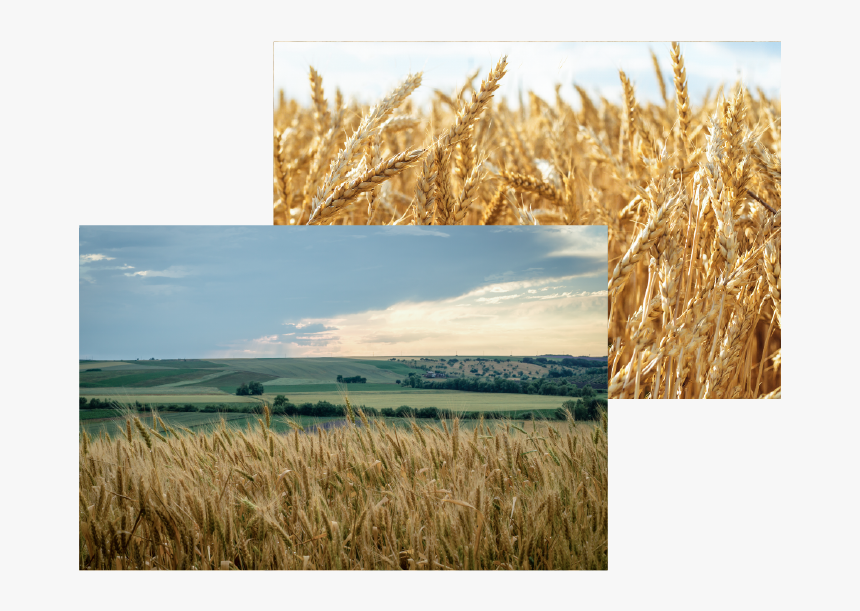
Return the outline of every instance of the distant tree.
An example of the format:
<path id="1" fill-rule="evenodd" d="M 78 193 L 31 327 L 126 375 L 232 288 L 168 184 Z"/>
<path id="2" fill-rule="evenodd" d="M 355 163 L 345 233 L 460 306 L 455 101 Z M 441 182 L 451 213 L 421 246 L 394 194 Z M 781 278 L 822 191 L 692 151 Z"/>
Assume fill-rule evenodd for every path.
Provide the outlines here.
<path id="1" fill-rule="evenodd" d="M 342 383 L 343 381 L 343 377 L 342 375 L 338 375 L 337 377 L 337 381 L 338 383 Z"/>
<path id="2" fill-rule="evenodd" d="M 260 382 L 252 381 L 247 384 L 248 390 L 250 395 L 262 395 L 264 391 L 264 385 Z"/>
<path id="3" fill-rule="evenodd" d="M 439 415 L 439 410 L 435 407 L 424 407 L 426 408 L 421 408 L 416 412 L 416 417 L 421 418 L 438 419 Z"/>
<path id="4" fill-rule="evenodd" d="M 395 412 L 396 417 L 406 418 L 414 416 L 414 410 L 410 407 L 405 405 L 397 408 Z"/>
<path id="5" fill-rule="evenodd" d="M 396 384 L 400 384 L 401 382 L 402 381 L 398 379 L 397 381 L 396 379 Z"/>
<path id="6" fill-rule="evenodd" d="M 246 383 L 242 383 L 240 387 L 237 388 L 236 395 L 242 396 L 246 396 L 250 394 L 250 390 L 248 385 Z"/>
<path id="7" fill-rule="evenodd" d="M 87 409 L 88 401 L 85 397 L 79 397 L 79 405 L 80 405 L 79 409 Z"/>
<path id="8" fill-rule="evenodd" d="M 283 395 L 278 394 L 274 400 L 273 405 L 276 408 L 285 407 L 288 401 L 288 399 Z"/>

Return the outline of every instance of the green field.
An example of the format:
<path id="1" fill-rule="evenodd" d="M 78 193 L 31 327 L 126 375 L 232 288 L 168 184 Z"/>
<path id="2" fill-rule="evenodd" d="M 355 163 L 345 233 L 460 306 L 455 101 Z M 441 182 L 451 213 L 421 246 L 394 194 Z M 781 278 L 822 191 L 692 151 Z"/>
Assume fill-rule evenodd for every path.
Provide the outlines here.
<path id="1" fill-rule="evenodd" d="M 324 382 L 334 383 L 339 375 L 346 377 L 361 376 L 367 378 L 368 383 L 392 383 L 407 376 L 409 372 L 422 373 L 424 371 L 410 368 L 401 363 L 383 360 L 362 360 L 335 357 L 331 358 L 258 359 L 223 359 L 212 361 L 239 370 L 268 374 L 276 378 L 297 378 L 317 380 Z"/>
<path id="2" fill-rule="evenodd" d="M 102 371 L 88 372 L 80 372 L 80 388 L 140 387 L 152 387 L 174 382 L 193 380 L 197 379 L 209 372 L 202 372 L 198 370 L 165 370 L 126 372 L 107 369 Z"/>
<path id="3" fill-rule="evenodd" d="M 231 393 L 235 393 L 237 388 L 243 384 L 246 384 L 252 381 L 264 382 L 275 379 L 275 376 L 258 372 L 242 371 L 235 371 L 235 372 L 220 376 L 216 378 L 214 383 L 210 383 L 210 379 L 208 376 L 204 379 L 200 380 L 197 384 L 205 386 L 213 385 L 225 392 Z M 184 386 L 195 386 L 194 382 Z"/>
<path id="4" fill-rule="evenodd" d="M 143 365 L 151 367 L 163 367 L 175 369 L 206 369 L 221 368 L 225 366 L 215 361 L 191 359 L 192 360 L 176 360 L 134 361 L 124 361 L 124 363 L 135 365 Z"/>
<path id="5" fill-rule="evenodd" d="M 291 394 L 302 393 L 314 393 L 321 392 L 336 393 L 339 391 L 338 384 L 327 384 L 281 385 L 272 385 L 264 383 L 264 387 L 267 394 L 275 393 L 280 394 L 285 394 L 288 398 Z M 373 391 L 376 392 L 421 392 L 421 389 L 414 389 L 395 384 L 367 383 L 362 384 L 356 384 L 340 385 L 346 387 L 348 393 Z"/>
<path id="6" fill-rule="evenodd" d="M 164 412 L 159 415 L 168 426 L 189 428 L 193 431 L 206 431 L 218 426 L 222 417 L 227 425 L 232 428 L 259 427 L 258 415 L 247 414 L 179 413 Z M 80 422 L 79 429 L 93 436 L 105 432 L 113 437 L 124 434 L 125 425 L 125 416 L 106 420 Z M 293 416 L 288 419 L 312 431 L 314 425 L 331 421 L 342 421 L 343 417 L 329 417 Z M 293 429 L 287 423 L 287 418 L 274 416 L 271 422 L 271 429 L 277 433 L 290 433 Z M 411 420 L 406 418 L 380 418 L 389 426 L 395 426 L 399 428 L 411 428 Z M 535 426 L 534 421 L 511 420 L 511 424 L 530 430 Z M 460 422 L 460 428 L 464 430 L 472 430 L 480 421 L 468 419 Z M 136 414 L 146 426 L 152 428 L 153 424 L 151 416 Z M 484 425 L 492 427 L 509 425 L 502 421 L 487 420 Z M 441 425 L 439 421 L 419 419 L 415 421 L 422 425 Z M 159 433 L 167 434 L 161 426 L 155 426 Z M 540 412 L 535 412 L 537 419 L 541 417 Z M 448 426 L 451 427 L 451 421 L 447 420 Z"/>
<path id="7" fill-rule="evenodd" d="M 261 415 L 228 413 L 223 414 L 211 413 L 175 413 L 165 412 L 159 414 L 162 419 L 168 426 L 177 427 L 184 427 L 194 430 L 204 430 L 218 425 L 222 417 L 229 426 L 235 428 L 243 428 L 249 425 L 254 426 L 259 426 L 258 419 Z M 121 434 L 125 427 L 125 416 L 109 420 L 93 421 L 80 421 L 79 430 L 84 430 L 91 435 L 104 431 L 111 435 Z M 295 416 L 290 419 L 306 427 L 319 423 L 334 420 L 341 420 L 342 418 L 327 417 L 321 418 L 306 416 Z M 272 421 L 272 429 L 276 432 L 287 432 L 291 430 L 283 418 L 274 417 Z M 143 414 L 136 414 L 147 427 L 152 427 L 152 418 Z M 164 435 L 164 429 L 158 426 L 158 431 Z"/>
<path id="8" fill-rule="evenodd" d="M 347 377 L 360 376 L 366 378 L 370 385 L 388 385 L 407 377 L 409 373 L 423 373 L 423 370 L 411 368 L 401 363 L 383 360 L 335 358 L 298 358 L 294 359 L 251 359 L 128 361 L 122 362 L 82 361 L 78 364 L 81 369 L 79 385 L 81 389 L 108 389 L 141 388 L 153 389 L 182 388 L 183 392 L 190 387 L 201 386 L 200 393 L 211 392 L 213 387 L 232 395 L 241 384 L 255 381 L 263 383 L 275 381 L 278 387 L 284 386 L 322 384 L 329 386 L 328 390 L 334 390 L 338 374 Z M 87 369 L 101 369 L 101 371 L 84 371 Z M 384 386 L 374 387 L 383 391 Z"/>
<path id="9" fill-rule="evenodd" d="M 544 409 L 556 409 L 566 401 L 575 399 L 568 397 L 503 393 L 483 393 L 443 390 L 401 389 L 382 391 L 348 391 L 349 400 L 354 404 L 380 409 L 387 408 L 395 409 L 403 404 L 413 408 L 432 407 L 453 411 L 498 411 Z M 284 394 L 292 404 L 312 403 L 327 401 L 334 404 L 344 404 L 343 398 L 338 391 L 308 392 L 271 392 L 267 390 L 262 396 L 241 396 L 226 394 L 134 394 L 117 396 L 81 394 L 89 400 L 95 395 L 102 399 L 113 398 L 125 405 L 132 405 L 136 402 L 146 405 L 159 406 L 192 404 L 200 406 L 208 404 L 254 404 L 265 400 L 271 405 L 278 394 Z M 606 394 L 598 394 L 597 397 L 605 400 Z"/>
<path id="10" fill-rule="evenodd" d="M 90 410 L 79 410 L 79 420 L 88 420 L 110 418 L 120 415 L 122 410 L 114 409 L 94 409 Z"/>
<path id="11" fill-rule="evenodd" d="M 364 357 L 360 359 L 334 358 L 173 360 L 109 362 L 103 361 L 80 361 L 80 396 L 87 398 L 114 399 L 126 405 L 140 404 L 158 406 L 181 405 L 253 404 L 265 400 L 272 403 L 276 395 L 284 395 L 294 404 L 323 401 L 339 404 L 344 403 L 336 380 L 338 374 L 345 377 L 360 376 L 368 380 L 367 384 L 349 384 L 346 388 L 352 403 L 380 409 L 407 405 L 413 408 L 432 407 L 450 411 L 503 411 L 554 410 L 561 406 L 567 397 L 531 394 L 483 393 L 405 388 L 394 382 L 406 379 L 409 373 L 423 374 L 423 370 L 410 367 L 403 362 Z M 264 383 L 264 396 L 236 396 L 236 387 L 251 381 Z M 411 359 L 417 365 L 441 368 L 440 356 L 431 360 Z M 522 357 L 460 357 L 455 358 L 514 360 Z M 514 364 L 514 368 L 531 368 L 544 373 L 546 368 Z M 86 368 L 99 368 L 103 371 L 85 372 Z M 598 393 L 597 398 L 606 399 L 605 393 Z"/>
<path id="12" fill-rule="evenodd" d="M 107 397 L 123 400 L 127 397 L 131 396 L 170 395 L 224 395 L 224 392 L 215 387 L 205 386 L 180 386 L 167 385 L 160 387 L 138 388 L 104 388 L 80 389 L 80 395 L 89 397 L 93 396 L 102 398 Z M 230 395 L 236 395 L 232 391 Z"/>
<path id="13" fill-rule="evenodd" d="M 144 405 L 157 405 L 184 404 L 188 403 L 195 404 L 247 403 L 260 403 L 260 397 L 241 396 L 226 394 L 140 394 L 95 394 L 83 392 L 79 395 L 90 400 L 93 396 L 102 399 L 115 399 L 122 404 L 129 405 L 138 402 Z"/>
<path id="14" fill-rule="evenodd" d="M 455 412 L 462 411 L 497 411 L 543 409 L 555 409 L 561 406 L 569 397 L 496 393 L 483 393 L 443 390 L 411 390 L 413 391 L 359 392 L 349 391 L 349 400 L 356 405 L 363 405 L 377 409 L 390 408 L 395 409 L 403 404 L 413 408 L 434 407 Z M 312 393 L 291 393 L 286 397 L 296 405 L 307 402 L 327 401 L 334 404 L 343 404 L 343 399 L 338 392 L 314 392 Z M 267 392 L 262 396 L 270 402 L 274 401 L 275 395 Z"/>

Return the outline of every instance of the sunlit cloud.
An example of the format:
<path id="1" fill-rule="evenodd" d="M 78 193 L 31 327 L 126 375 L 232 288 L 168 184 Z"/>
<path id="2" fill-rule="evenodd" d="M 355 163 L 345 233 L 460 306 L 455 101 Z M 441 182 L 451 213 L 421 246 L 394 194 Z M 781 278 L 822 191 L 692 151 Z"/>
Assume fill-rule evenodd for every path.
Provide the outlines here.
<path id="1" fill-rule="evenodd" d="M 114 260 L 114 257 L 109 257 L 103 254 L 84 254 L 79 256 L 80 265 L 81 264 L 103 260 Z"/>
<path id="2" fill-rule="evenodd" d="M 596 356 L 606 354 L 607 291 L 577 291 L 575 278 L 542 280 L 491 285 L 450 299 L 416 302 L 399 302 L 385 309 L 360 312 L 329 318 L 309 318 L 286 324 L 290 332 L 237 342 L 217 356 L 252 354 L 258 356 L 371 356 L 474 354 L 518 354 L 565 353 Z M 536 294 L 544 288 L 561 288 L 565 290 Z M 531 293 L 518 291 L 523 285 L 534 286 Z"/>
<path id="3" fill-rule="evenodd" d="M 478 298 L 477 301 L 480 302 L 490 304 L 500 303 L 502 301 L 517 298 L 521 296 L 520 294 L 515 294 L 513 295 L 501 296 L 497 297 L 487 298 Z"/>

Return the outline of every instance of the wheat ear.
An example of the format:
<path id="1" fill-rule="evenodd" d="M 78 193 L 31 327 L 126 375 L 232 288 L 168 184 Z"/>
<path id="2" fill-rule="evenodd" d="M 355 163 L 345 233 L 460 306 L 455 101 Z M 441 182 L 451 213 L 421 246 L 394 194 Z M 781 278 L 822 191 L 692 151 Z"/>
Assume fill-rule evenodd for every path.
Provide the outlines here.
<path id="1" fill-rule="evenodd" d="M 370 191 L 382 183 L 418 162 L 427 150 L 421 149 L 409 151 L 405 151 L 377 165 L 349 183 L 344 183 L 337 187 L 326 200 L 316 207 L 307 224 L 314 225 L 332 221 L 343 212 L 345 207 L 354 202 L 359 194 Z"/>
<path id="2" fill-rule="evenodd" d="M 678 125 L 679 129 L 677 141 L 677 145 L 682 167 L 686 165 L 686 146 L 691 118 L 691 114 L 687 89 L 686 75 L 683 56 L 681 55 L 680 48 L 677 42 L 672 42 L 671 54 L 674 76 L 674 81 L 676 96 L 676 100 L 678 115 Z"/>
<path id="3" fill-rule="evenodd" d="M 614 269 L 609 281 L 608 289 L 610 298 L 618 294 L 624 286 L 635 265 L 652 244 L 664 233 L 667 225 L 668 216 L 667 212 L 678 199 L 677 195 L 666 201 L 655 213 L 648 222 L 637 235 L 630 247 Z"/>
<path id="4" fill-rule="evenodd" d="M 563 201 L 561 196 L 553 185 L 542 180 L 536 177 L 505 171 L 501 171 L 498 176 L 509 186 L 517 190 L 536 194 L 556 205 L 562 205 Z"/>
<path id="5" fill-rule="evenodd" d="M 497 223 L 504 212 L 503 199 L 507 190 L 507 188 L 503 182 L 498 187 L 489 203 L 486 207 L 480 223 L 482 225 L 493 225 Z"/>
<path id="6" fill-rule="evenodd" d="M 398 87 L 372 109 L 362 120 L 358 128 L 348 139 L 331 164 L 329 172 L 311 203 L 313 210 L 311 216 L 315 214 L 322 203 L 327 200 L 346 174 L 348 165 L 358 154 L 370 136 L 378 133 L 385 118 L 395 109 L 420 85 L 422 78 L 422 73 L 410 76 Z"/>
<path id="7" fill-rule="evenodd" d="M 454 124 L 436 142 L 433 146 L 433 153 L 436 159 L 437 171 L 436 185 L 437 191 L 437 203 L 436 224 L 448 224 L 455 202 L 450 192 L 450 180 L 448 164 L 450 157 L 450 149 L 452 145 L 466 139 L 473 125 L 482 112 L 487 106 L 494 93 L 499 87 L 499 81 L 505 75 L 508 57 L 504 56 L 490 72 L 487 79 L 482 81 L 479 92 L 473 92 L 471 101 L 463 105 L 458 114 Z"/>
<path id="8" fill-rule="evenodd" d="M 413 210 L 414 218 L 414 224 L 421 225 L 428 225 L 432 223 L 435 201 L 434 182 L 436 177 L 437 169 L 435 156 L 428 154 L 424 159 L 422 172 L 418 179 L 415 191 L 415 202 Z"/>

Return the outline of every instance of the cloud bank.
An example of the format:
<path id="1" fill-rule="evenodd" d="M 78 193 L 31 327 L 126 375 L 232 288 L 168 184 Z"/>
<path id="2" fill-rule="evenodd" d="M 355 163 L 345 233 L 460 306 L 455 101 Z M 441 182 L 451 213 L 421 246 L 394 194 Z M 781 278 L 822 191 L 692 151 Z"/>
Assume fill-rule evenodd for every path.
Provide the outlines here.
<path id="1" fill-rule="evenodd" d="M 478 354 L 511 354 L 566 353 L 597 356 L 606 354 L 607 291 L 576 291 L 573 287 L 573 277 L 492 284 L 451 299 L 415 302 L 399 302 L 385 309 L 360 312 L 331 318 L 310 318 L 283 324 L 286 331 L 249 340 L 240 340 L 213 354 L 209 358 L 280 356 L 302 357 L 325 356 L 371 356 Z"/>

